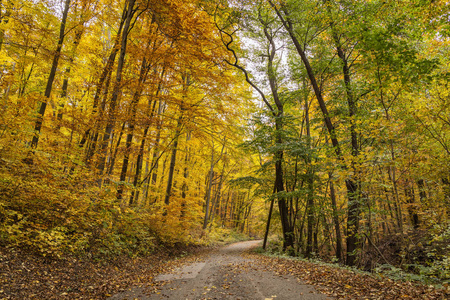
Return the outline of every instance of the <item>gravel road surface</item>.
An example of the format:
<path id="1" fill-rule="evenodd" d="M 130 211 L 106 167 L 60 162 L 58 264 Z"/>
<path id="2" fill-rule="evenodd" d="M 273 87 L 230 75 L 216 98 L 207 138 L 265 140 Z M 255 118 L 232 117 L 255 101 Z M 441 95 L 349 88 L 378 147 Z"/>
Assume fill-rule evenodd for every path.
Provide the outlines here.
<path id="1" fill-rule="evenodd" d="M 261 241 L 247 241 L 233 244 L 222 248 L 206 257 L 204 261 L 190 264 L 175 270 L 170 274 L 161 274 L 156 277 L 152 287 L 133 287 L 123 293 L 112 296 L 109 300 L 133 300 L 138 299 L 142 300 L 153 299 L 193 300 L 208 299 L 259 300 L 284 300 L 307 299 L 332 299 L 319 293 L 311 286 L 304 284 L 294 277 L 277 275 L 272 272 L 266 271 L 259 265 L 250 259 L 243 257 L 242 253 L 247 250 L 258 245 Z"/>

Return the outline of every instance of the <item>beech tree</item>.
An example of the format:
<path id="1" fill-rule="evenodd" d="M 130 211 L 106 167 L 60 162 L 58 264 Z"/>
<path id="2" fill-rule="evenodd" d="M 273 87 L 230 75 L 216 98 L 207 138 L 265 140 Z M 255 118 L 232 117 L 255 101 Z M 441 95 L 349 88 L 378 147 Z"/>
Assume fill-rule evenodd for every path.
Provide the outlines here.
<path id="1" fill-rule="evenodd" d="M 60 3 L 22 0 L 0 2 L 0 190 L 0 234 L 7 244 L 21 245 L 44 254 L 83 251 L 133 255 L 147 252 L 157 244 L 194 243 L 234 232 L 265 236 L 264 247 L 306 257 L 335 258 L 347 264 L 373 270 L 379 264 L 390 264 L 407 269 L 425 262 L 424 271 L 446 265 L 447 257 L 442 245 L 448 240 L 449 196 L 448 44 L 448 4 L 441 1 L 345 1 L 323 0 L 200 1 L 68 0 Z M 418 254 L 428 253 L 426 262 Z"/>
<path id="2" fill-rule="evenodd" d="M 67 18 L 70 6 L 70 0 L 66 0 L 64 5 L 64 9 L 59 32 L 59 36 L 56 49 L 53 58 L 50 74 L 49 74 L 44 94 L 44 98 L 40 106 L 38 113 L 38 117 L 34 126 L 35 134 L 31 142 L 31 147 L 36 148 L 38 144 L 39 140 L 39 136 L 41 129 L 44 115 L 46 110 L 47 104 L 51 95 L 52 90 L 60 57 L 63 44 L 65 36 L 65 30 Z"/>

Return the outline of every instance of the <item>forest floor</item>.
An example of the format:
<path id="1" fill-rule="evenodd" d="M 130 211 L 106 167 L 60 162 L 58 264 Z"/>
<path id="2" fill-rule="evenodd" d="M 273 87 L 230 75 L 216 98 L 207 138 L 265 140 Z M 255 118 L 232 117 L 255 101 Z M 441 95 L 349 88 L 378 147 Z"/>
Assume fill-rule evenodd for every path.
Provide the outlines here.
<path id="1" fill-rule="evenodd" d="M 51 299 L 105 299 L 130 287 L 142 283 L 151 283 L 156 275 L 162 272 L 167 272 L 176 267 L 183 264 L 188 264 L 211 251 L 211 248 L 193 247 L 185 249 L 172 249 L 148 256 L 144 258 L 131 258 L 127 256 L 119 257 L 112 260 L 103 260 L 68 258 L 56 259 L 33 255 L 27 252 L 4 247 L 0 247 L 0 299 L 40 299 L 44 300 Z"/>
<path id="2" fill-rule="evenodd" d="M 376 278 L 370 275 L 339 268 L 290 259 L 264 256 L 247 250 L 257 245 L 257 241 L 237 243 L 218 249 L 193 248 L 181 250 L 171 254 L 157 254 L 144 258 L 131 258 L 125 257 L 111 261 L 96 262 L 92 260 L 68 259 L 52 259 L 29 255 L 24 252 L 0 247 L 0 299 L 142 299 L 261 299 L 265 300 L 300 299 L 450 299 L 450 293 L 427 286 L 393 280 L 386 278 Z M 188 250 L 191 254 L 185 255 Z"/>
<path id="3" fill-rule="evenodd" d="M 108 300 L 139 299 L 143 300 L 164 299 L 220 299 L 263 300 L 267 299 L 288 300 L 294 299 L 323 300 L 331 298 L 317 292 L 313 286 L 303 284 L 293 276 L 286 275 L 280 276 L 269 270 L 264 270 L 260 264 L 256 264 L 256 260 L 241 255 L 247 250 L 258 245 L 261 241 L 248 241 L 229 245 L 211 253 L 206 257 L 192 264 L 186 265 L 169 273 L 159 275 L 154 279 L 155 283 L 149 290 L 142 287 L 135 287 L 114 296 Z"/>

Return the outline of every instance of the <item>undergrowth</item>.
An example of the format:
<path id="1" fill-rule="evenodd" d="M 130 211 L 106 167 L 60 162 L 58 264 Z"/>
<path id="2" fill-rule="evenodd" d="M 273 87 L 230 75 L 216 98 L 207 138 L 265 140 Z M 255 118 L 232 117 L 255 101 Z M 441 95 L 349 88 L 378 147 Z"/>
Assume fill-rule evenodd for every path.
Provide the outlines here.
<path id="1" fill-rule="evenodd" d="M 117 200 L 114 187 L 101 189 L 91 178 L 96 178 L 85 168 L 71 168 L 70 165 L 62 167 L 60 162 L 51 163 L 52 157 L 44 153 L 33 153 L 16 151 L 8 151 L 4 148 L 0 155 L 0 246 L 20 248 L 40 255 L 57 258 L 66 255 L 87 256 L 95 258 L 109 258 L 121 255 L 136 256 L 147 255 L 160 248 L 200 243 L 201 231 L 192 220 L 180 221 L 176 213 L 164 218 L 160 208 L 139 206 L 127 207 Z M 177 210 L 170 206 L 168 210 Z"/>
<path id="2" fill-rule="evenodd" d="M 448 249 L 450 249 L 450 244 L 446 243 L 442 249 L 441 245 L 433 245 L 433 242 L 440 242 L 448 240 L 450 233 L 450 226 L 445 230 L 439 231 L 429 243 L 430 251 L 428 256 L 435 258 L 421 264 L 404 264 L 400 267 L 389 264 L 378 264 L 370 271 L 363 270 L 360 268 L 346 266 L 336 261 L 326 262 L 313 252 L 313 258 L 309 259 L 303 257 L 299 254 L 295 255 L 288 255 L 286 251 L 283 251 L 282 240 L 276 237 L 270 242 L 265 250 L 260 247 L 254 249 L 255 252 L 269 257 L 275 257 L 307 262 L 311 262 L 320 265 L 328 266 L 343 269 L 350 270 L 356 273 L 371 275 L 379 278 L 386 277 L 394 280 L 411 281 L 427 285 L 432 285 L 437 288 L 445 288 L 450 286 L 450 259 L 448 255 Z"/>

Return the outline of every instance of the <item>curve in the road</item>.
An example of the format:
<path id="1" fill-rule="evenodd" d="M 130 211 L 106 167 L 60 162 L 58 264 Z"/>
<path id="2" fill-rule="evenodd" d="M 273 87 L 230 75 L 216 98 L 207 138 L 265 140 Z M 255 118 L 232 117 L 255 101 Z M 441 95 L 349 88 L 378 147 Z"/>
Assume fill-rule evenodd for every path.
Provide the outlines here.
<path id="1" fill-rule="evenodd" d="M 304 284 L 294 277 L 290 276 L 279 276 L 263 269 L 251 259 L 244 258 L 241 253 L 258 245 L 261 241 L 248 241 L 233 244 L 223 248 L 212 254 L 203 262 L 191 264 L 175 270 L 169 274 L 160 274 L 155 279 L 159 286 L 156 291 L 148 291 L 144 288 L 131 288 L 126 292 L 112 296 L 110 300 L 134 299 L 147 300 L 157 299 L 192 300 L 208 299 L 259 300 L 265 300 L 330 299 L 326 296 L 317 292 L 314 287 Z"/>

